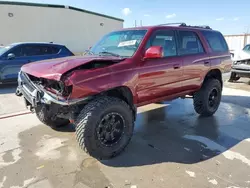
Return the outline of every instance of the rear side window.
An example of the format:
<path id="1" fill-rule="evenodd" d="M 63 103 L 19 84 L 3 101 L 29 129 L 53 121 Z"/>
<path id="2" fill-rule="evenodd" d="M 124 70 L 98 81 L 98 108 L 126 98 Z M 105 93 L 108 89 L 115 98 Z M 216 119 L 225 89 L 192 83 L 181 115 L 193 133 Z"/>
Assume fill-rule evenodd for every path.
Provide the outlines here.
<path id="1" fill-rule="evenodd" d="M 202 33 L 204 36 L 209 45 L 213 52 L 227 52 L 228 50 L 228 46 L 223 36 L 220 32 L 206 31 L 202 31 Z"/>
<path id="2" fill-rule="evenodd" d="M 179 44 L 178 49 L 179 47 L 179 55 L 186 55 L 197 54 L 204 53 L 204 50 L 200 40 L 198 36 L 195 32 L 189 31 L 178 31 L 179 35 L 179 41 L 178 39 Z"/>

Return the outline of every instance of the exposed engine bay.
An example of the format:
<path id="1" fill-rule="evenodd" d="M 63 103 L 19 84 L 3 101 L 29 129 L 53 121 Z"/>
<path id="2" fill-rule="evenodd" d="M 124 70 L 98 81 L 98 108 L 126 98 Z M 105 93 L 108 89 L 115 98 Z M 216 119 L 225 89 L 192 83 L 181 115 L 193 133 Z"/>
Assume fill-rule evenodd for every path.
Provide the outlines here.
<path id="1" fill-rule="evenodd" d="M 89 63 L 82 65 L 70 70 L 63 74 L 62 79 L 59 81 L 49 79 L 41 78 L 36 77 L 32 75 L 26 73 L 26 74 L 32 83 L 41 88 L 51 93 L 61 97 L 69 97 L 72 91 L 72 86 L 67 86 L 64 84 L 64 80 L 66 80 L 74 71 L 81 70 L 89 70 L 102 68 L 121 62 L 121 60 L 105 60 L 107 61 L 101 60 L 103 61 L 90 61 Z"/>

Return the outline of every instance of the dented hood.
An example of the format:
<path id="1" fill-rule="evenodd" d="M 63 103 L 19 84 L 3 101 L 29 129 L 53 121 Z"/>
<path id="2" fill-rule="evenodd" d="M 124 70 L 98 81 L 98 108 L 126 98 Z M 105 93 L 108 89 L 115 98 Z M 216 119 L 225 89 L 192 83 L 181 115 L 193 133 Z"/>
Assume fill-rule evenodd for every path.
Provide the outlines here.
<path id="1" fill-rule="evenodd" d="M 100 61 L 105 60 L 103 61 L 112 60 L 122 60 L 118 57 L 113 57 L 109 56 L 105 57 L 95 56 L 69 56 L 71 57 L 60 58 L 34 62 L 22 66 L 21 71 L 25 72 L 36 77 L 50 79 L 59 81 L 60 80 L 62 75 L 67 72 L 73 69 L 90 62 L 96 60 Z"/>

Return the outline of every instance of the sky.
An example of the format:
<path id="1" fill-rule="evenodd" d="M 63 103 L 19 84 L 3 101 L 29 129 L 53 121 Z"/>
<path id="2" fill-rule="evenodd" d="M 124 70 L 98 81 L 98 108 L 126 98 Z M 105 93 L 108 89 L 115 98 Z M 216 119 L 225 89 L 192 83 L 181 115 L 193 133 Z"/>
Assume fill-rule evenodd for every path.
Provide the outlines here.
<path id="1" fill-rule="evenodd" d="M 19 1 L 39 3 L 56 4 L 72 6 L 108 15 L 124 19 L 124 27 L 135 27 L 135 19 L 138 27 L 142 20 L 142 25 L 153 25 L 177 22 L 184 22 L 189 25 L 208 25 L 214 29 L 221 31 L 224 34 L 235 34 L 250 33 L 250 0 L 208 0 L 206 1 L 190 0 L 125 0 L 56 0 L 14 0 Z"/>

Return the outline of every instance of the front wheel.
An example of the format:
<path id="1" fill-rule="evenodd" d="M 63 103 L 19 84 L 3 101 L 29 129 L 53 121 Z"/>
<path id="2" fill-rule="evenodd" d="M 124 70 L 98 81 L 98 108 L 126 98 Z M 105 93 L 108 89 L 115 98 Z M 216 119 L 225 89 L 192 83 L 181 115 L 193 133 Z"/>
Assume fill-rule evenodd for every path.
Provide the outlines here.
<path id="1" fill-rule="evenodd" d="M 122 152 L 128 144 L 133 134 L 134 122 L 133 114 L 131 109 L 127 103 L 120 99 L 112 97 L 105 96 L 96 99 L 90 102 L 83 108 L 78 117 L 76 121 L 76 137 L 80 147 L 93 157 L 100 159 L 108 159 L 114 157 Z"/>
<path id="2" fill-rule="evenodd" d="M 70 123 L 68 119 L 65 119 L 56 117 L 56 115 L 49 111 L 49 106 L 44 105 L 40 105 L 36 107 L 35 110 L 36 115 L 39 120 L 46 125 L 47 125 L 53 128 L 58 128 L 66 125 Z"/>
<path id="3" fill-rule="evenodd" d="M 220 104 L 222 92 L 222 87 L 220 81 L 216 79 L 207 79 L 203 84 L 200 90 L 194 94 L 193 103 L 195 111 L 202 116 L 212 116 L 217 110 Z"/>

